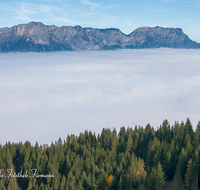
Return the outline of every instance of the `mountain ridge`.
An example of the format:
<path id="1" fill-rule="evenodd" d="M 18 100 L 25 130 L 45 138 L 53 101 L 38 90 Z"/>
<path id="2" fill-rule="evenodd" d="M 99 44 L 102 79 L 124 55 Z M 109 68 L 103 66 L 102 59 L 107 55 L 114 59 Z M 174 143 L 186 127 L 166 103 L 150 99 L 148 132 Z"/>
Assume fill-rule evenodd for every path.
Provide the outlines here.
<path id="1" fill-rule="evenodd" d="M 87 50 L 101 50 L 124 49 L 131 49 L 154 48 L 166 47 L 171 48 L 182 48 L 193 49 L 200 48 L 200 44 L 192 40 L 183 32 L 181 28 L 165 28 L 157 26 L 155 27 L 140 27 L 135 30 L 129 34 L 125 34 L 117 28 L 109 28 L 101 29 L 88 27 L 84 28 L 80 26 L 64 26 L 58 27 L 54 25 L 46 25 L 41 22 L 33 22 L 35 21 L 25 24 L 21 24 L 8 28 L 9 27 L 0 28 L 0 52 L 37 52 L 60 51 Z"/>

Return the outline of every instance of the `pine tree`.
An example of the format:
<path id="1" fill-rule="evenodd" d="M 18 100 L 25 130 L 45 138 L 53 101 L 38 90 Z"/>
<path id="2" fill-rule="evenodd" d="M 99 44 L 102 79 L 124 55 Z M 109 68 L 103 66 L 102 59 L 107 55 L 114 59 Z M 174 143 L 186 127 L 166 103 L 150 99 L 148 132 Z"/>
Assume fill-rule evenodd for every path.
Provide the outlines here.
<path id="1" fill-rule="evenodd" d="M 164 163 L 163 167 L 164 165 L 164 169 L 167 179 L 167 180 L 171 180 L 172 176 L 173 178 L 172 173 L 172 168 L 173 170 L 172 165 L 172 159 L 171 152 L 169 151 L 166 153 L 164 153 Z"/>
<path id="2" fill-rule="evenodd" d="M 169 190 L 184 190 L 185 189 L 180 175 L 176 174 L 175 174 L 174 178 L 170 184 Z"/>
<path id="3" fill-rule="evenodd" d="M 146 190 L 145 186 L 142 184 L 140 184 L 138 190 Z"/>
<path id="4" fill-rule="evenodd" d="M 182 150 L 179 156 L 177 165 L 176 174 L 181 176 L 181 178 L 184 182 L 184 177 L 186 170 L 188 160 L 187 155 L 187 153 L 183 147 Z"/>
<path id="5" fill-rule="evenodd" d="M 55 168 L 54 173 L 54 177 L 52 181 L 52 187 L 54 190 L 58 190 L 60 185 L 60 177 L 58 172 Z"/>
<path id="6" fill-rule="evenodd" d="M 138 161 L 138 169 L 137 173 L 138 173 L 140 174 L 136 176 L 139 176 L 136 178 L 140 179 L 142 177 L 144 179 L 146 179 L 147 173 L 145 169 L 144 170 L 145 166 L 144 160 L 139 158 Z"/>
<path id="7" fill-rule="evenodd" d="M 60 185 L 60 189 L 59 187 L 60 190 L 65 190 L 66 188 L 66 177 L 63 175 Z"/>
<path id="8" fill-rule="evenodd" d="M 161 190 L 162 188 L 165 184 L 165 175 L 163 171 L 162 166 L 159 161 L 157 168 L 156 175 L 156 190 Z"/>
<path id="9" fill-rule="evenodd" d="M 126 151 L 131 152 L 133 145 L 133 140 L 130 132 L 129 134 L 126 148 Z"/>
<path id="10" fill-rule="evenodd" d="M 84 188 L 83 188 L 81 180 L 80 179 L 77 186 L 77 190 L 84 190 Z"/>
<path id="11" fill-rule="evenodd" d="M 147 185 L 149 190 L 155 190 L 156 186 L 157 171 L 156 171 L 155 167 L 151 168 L 151 171 L 148 171 L 149 174 L 147 176 Z"/>
<path id="12" fill-rule="evenodd" d="M 123 190 L 123 187 L 122 176 L 120 176 L 120 181 L 119 179 L 117 190 Z"/>
<path id="13" fill-rule="evenodd" d="M 194 181 L 194 169 L 192 161 L 192 160 L 191 158 L 188 162 L 187 168 L 185 176 L 185 185 L 186 189 L 191 189 L 188 187 L 191 187 L 193 185 Z"/>
<path id="14" fill-rule="evenodd" d="M 192 142 L 194 139 L 194 133 L 193 128 L 191 122 L 189 118 L 188 117 L 185 125 L 185 133 L 188 133 L 190 135 L 191 139 Z"/>

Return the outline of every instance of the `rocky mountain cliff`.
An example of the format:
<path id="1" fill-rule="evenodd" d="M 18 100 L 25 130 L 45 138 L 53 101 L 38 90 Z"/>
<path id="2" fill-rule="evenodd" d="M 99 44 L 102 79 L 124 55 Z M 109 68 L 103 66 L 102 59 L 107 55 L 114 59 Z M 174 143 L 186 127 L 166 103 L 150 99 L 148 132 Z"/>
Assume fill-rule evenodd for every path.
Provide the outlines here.
<path id="1" fill-rule="evenodd" d="M 40 22 L 31 22 L 27 24 L 22 24 L 9 28 L 5 27 L 0 29 L 0 52 L 26 52 L 30 51 L 35 52 L 58 51 L 71 50 L 97 50 L 120 49 L 128 49 L 151 48 L 167 47 L 172 48 L 200 48 L 200 44 L 196 42 L 191 40 L 187 35 L 183 33 L 182 29 L 178 28 L 146 27 L 141 27 L 137 29 L 128 35 L 123 34 L 119 29 L 111 28 L 106 29 L 84 28 L 80 26 L 70 27 L 72 26 L 67 26 L 57 27 L 53 25 L 51 26 L 45 25 Z"/>

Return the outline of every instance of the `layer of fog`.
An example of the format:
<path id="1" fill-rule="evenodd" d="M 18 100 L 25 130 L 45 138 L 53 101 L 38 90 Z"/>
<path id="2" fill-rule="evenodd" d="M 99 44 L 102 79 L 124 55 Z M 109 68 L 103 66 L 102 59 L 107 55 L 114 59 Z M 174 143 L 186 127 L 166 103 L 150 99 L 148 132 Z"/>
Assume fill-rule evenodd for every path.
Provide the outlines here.
<path id="1" fill-rule="evenodd" d="M 16 142 L 28 140 L 35 145 L 36 140 L 40 143 L 49 143 L 56 140 L 60 137 L 63 139 L 69 134 L 73 133 L 77 135 L 85 130 L 94 130 L 96 134 L 101 132 L 103 128 L 116 128 L 118 131 L 121 126 L 130 127 L 134 127 L 138 125 L 145 127 L 148 122 L 156 129 L 167 118 L 171 125 L 176 121 L 185 121 L 189 117 L 195 129 L 200 117 L 200 50 L 164 49 L 146 49 L 144 50 L 91 51 L 70 52 L 32 53 L 10 53 L 0 54 L 0 143 L 3 144 L 7 141 Z"/>

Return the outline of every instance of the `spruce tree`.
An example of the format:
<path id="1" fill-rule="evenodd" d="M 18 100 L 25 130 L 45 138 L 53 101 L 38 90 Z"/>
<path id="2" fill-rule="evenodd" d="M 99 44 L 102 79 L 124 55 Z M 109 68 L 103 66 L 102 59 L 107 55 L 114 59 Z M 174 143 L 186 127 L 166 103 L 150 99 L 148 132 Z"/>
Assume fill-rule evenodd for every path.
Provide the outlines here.
<path id="1" fill-rule="evenodd" d="M 156 190 L 161 190 L 162 188 L 165 184 L 165 175 L 163 171 L 161 163 L 159 162 L 157 167 L 156 176 Z"/>
<path id="2" fill-rule="evenodd" d="M 195 170 L 193 166 L 192 160 L 191 158 L 188 162 L 187 168 L 185 176 L 185 185 L 186 189 L 190 189 L 191 186 L 194 185 L 194 181 L 195 183 L 194 178 L 194 170 Z"/>

